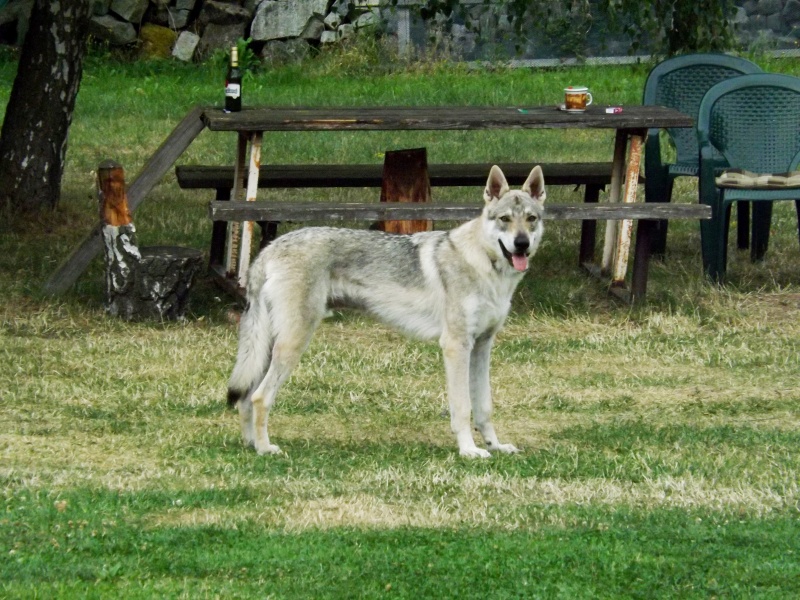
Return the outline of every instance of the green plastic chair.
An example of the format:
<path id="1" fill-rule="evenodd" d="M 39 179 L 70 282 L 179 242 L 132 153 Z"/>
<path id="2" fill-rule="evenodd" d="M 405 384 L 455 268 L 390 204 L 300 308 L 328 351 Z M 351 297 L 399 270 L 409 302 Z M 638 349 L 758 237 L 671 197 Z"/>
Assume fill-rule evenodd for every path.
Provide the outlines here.
<path id="1" fill-rule="evenodd" d="M 772 202 L 782 200 L 795 200 L 799 220 L 798 229 L 800 235 L 800 186 L 767 189 L 754 183 L 748 183 L 746 188 L 719 187 L 716 178 L 721 169 L 738 169 L 761 175 L 791 172 L 797 169 L 800 162 L 800 78 L 784 75 L 763 73 L 738 77 L 715 85 L 705 95 L 700 106 L 697 125 L 700 163 L 699 185 L 700 201 L 712 207 L 712 219 L 701 223 L 701 232 L 704 267 L 708 275 L 717 282 L 724 279 L 727 260 L 727 241 L 730 207 L 733 202 L 753 202 L 753 238 L 751 257 L 759 260 L 767 250 Z"/>
<path id="2" fill-rule="evenodd" d="M 679 56 L 668 59 L 655 66 L 650 72 L 645 83 L 643 104 L 670 107 L 696 118 L 703 95 L 714 85 L 727 79 L 745 74 L 762 72 L 761 67 L 745 59 L 721 54 L 704 53 Z M 673 128 L 666 130 L 676 149 L 676 159 L 674 163 L 666 163 L 662 161 L 661 141 L 658 129 L 650 129 L 645 148 L 645 202 L 670 202 L 674 181 L 679 176 L 697 177 L 699 173 L 697 136 L 696 131 L 690 128 Z M 655 231 L 652 252 L 657 255 L 665 253 L 668 221 L 660 221 Z M 748 239 L 748 227 L 749 213 L 746 205 L 741 207 L 739 237 L 740 247 L 746 247 Z"/>

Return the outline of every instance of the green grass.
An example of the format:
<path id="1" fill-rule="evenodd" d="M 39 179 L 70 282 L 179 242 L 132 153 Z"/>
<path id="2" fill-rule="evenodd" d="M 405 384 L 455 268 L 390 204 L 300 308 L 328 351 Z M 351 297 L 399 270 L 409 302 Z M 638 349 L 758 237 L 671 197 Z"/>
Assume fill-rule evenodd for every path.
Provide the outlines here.
<path id="1" fill-rule="evenodd" d="M 97 219 L 93 172 L 102 158 L 116 158 L 132 177 L 192 105 L 220 102 L 222 70 L 213 65 L 131 64 L 93 55 L 88 61 L 70 138 L 63 194 L 58 211 L 0 234 L 0 596 L 14 598 L 396 597 L 411 598 L 795 598 L 800 596 L 800 387 L 800 257 L 792 204 L 776 206 L 768 258 L 755 265 L 731 246 L 728 284 L 719 288 L 702 279 L 697 224 L 676 222 L 671 228 L 666 260 L 652 265 L 647 305 L 633 309 L 618 303 L 577 268 L 578 226 L 550 222 L 532 274 L 523 281 L 492 359 L 498 433 L 523 449 L 522 454 L 469 462 L 458 457 L 445 412 L 444 381 L 438 344 L 410 341 L 353 313 L 338 314 L 323 324 L 296 372 L 281 392 L 271 421 L 273 438 L 287 454 L 262 458 L 241 446 L 236 416 L 224 406 L 225 383 L 234 359 L 237 333 L 229 314 L 237 305 L 204 277 L 198 281 L 185 322 L 124 324 L 103 314 L 102 264 L 97 260 L 67 295 L 44 298 L 38 289 Z M 446 63 L 395 63 L 379 67 L 370 60 L 380 49 L 325 54 L 312 64 L 258 73 L 245 81 L 246 102 L 285 104 L 555 104 L 565 84 L 589 84 L 599 103 L 638 103 L 648 65 L 554 70 L 474 70 Z M 505 133 L 274 135 L 264 141 L 270 161 L 381 161 L 385 149 L 425 145 L 431 160 L 609 160 L 611 140 L 605 134 Z M 169 173 L 134 215 L 142 243 L 172 243 L 206 249 L 211 231 L 205 208 L 211 194 L 180 191 Z M 226 163 L 233 159 L 234 139 L 205 131 L 180 161 Z M 377 190 L 263 191 L 263 198 L 307 197 L 344 200 L 373 198 Z M 10 56 L 0 56 L 0 101 L 6 101 L 16 67 Z M 696 185 L 682 180 L 676 187 L 676 202 L 696 202 Z M 797 73 L 796 62 L 756 59 L 769 70 Z M 581 192 L 551 188 L 549 201 L 579 202 Z M 436 190 L 437 199 L 480 197 L 477 190 Z"/>

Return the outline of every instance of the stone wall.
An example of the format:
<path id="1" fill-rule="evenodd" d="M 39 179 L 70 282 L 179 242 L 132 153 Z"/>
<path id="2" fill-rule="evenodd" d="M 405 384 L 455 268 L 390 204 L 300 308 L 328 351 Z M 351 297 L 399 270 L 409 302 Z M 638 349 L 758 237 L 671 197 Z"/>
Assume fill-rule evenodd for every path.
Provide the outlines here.
<path id="1" fill-rule="evenodd" d="M 303 58 L 312 47 L 337 43 L 353 35 L 360 29 L 380 27 L 382 32 L 395 41 L 401 54 L 430 44 L 432 40 L 455 57 L 470 60 L 493 58 L 501 49 L 508 54 L 514 50 L 508 40 L 510 33 L 498 11 L 486 12 L 479 0 L 473 0 L 475 12 L 472 29 L 457 21 L 441 20 L 426 24 L 415 19 L 409 7 L 418 3 L 414 0 L 400 0 L 394 8 L 389 0 L 92 0 L 93 10 L 91 33 L 96 38 L 114 46 L 139 45 L 145 54 L 165 57 L 174 56 L 183 60 L 202 60 L 218 49 L 230 47 L 240 38 L 251 38 L 256 51 L 267 61 L 289 61 Z M 746 48 L 756 45 L 761 49 L 797 49 L 800 42 L 800 0 L 745 0 L 736 2 L 737 10 L 734 20 L 742 46 Z M 0 11 L 0 43 L 17 44 L 24 36 L 32 0 L 10 0 Z M 526 46 L 521 59 L 562 58 L 560 49 L 535 40 Z M 628 54 L 624 39 L 590 43 L 594 56 Z"/>

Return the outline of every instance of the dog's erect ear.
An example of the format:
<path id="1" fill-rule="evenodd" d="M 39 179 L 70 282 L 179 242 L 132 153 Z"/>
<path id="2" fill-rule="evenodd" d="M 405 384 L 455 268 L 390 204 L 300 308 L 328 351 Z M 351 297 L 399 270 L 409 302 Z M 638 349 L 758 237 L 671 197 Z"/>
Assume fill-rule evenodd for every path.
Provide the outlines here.
<path id="1" fill-rule="evenodd" d="M 495 199 L 499 199 L 510 190 L 505 176 L 502 171 L 498 166 L 494 165 L 491 169 L 484 192 L 484 200 L 488 203 Z"/>
<path id="2" fill-rule="evenodd" d="M 541 202 L 545 202 L 546 195 L 543 172 L 540 166 L 536 165 L 532 170 L 527 179 L 523 185 L 522 190 Z"/>

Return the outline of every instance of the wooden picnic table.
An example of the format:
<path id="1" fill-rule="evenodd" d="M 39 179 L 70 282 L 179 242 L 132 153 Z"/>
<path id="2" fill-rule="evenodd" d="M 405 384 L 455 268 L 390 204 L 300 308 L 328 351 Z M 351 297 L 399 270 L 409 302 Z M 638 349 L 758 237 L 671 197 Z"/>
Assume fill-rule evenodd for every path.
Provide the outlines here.
<path id="1" fill-rule="evenodd" d="M 365 131 L 460 131 L 550 129 L 598 129 L 614 131 L 615 140 L 610 169 L 609 204 L 547 206 L 546 219 L 582 219 L 581 262 L 593 275 L 610 278 L 610 289 L 630 300 L 644 298 L 650 249 L 648 241 L 654 219 L 684 218 L 701 219 L 710 218 L 708 207 L 700 205 L 635 205 L 643 146 L 648 129 L 693 127 L 694 119 L 676 110 L 657 106 L 624 106 L 621 111 L 607 113 L 605 106 L 592 105 L 583 113 L 568 113 L 552 106 L 320 107 L 248 107 L 237 113 L 227 113 L 216 107 L 194 107 L 154 153 L 128 189 L 128 202 L 132 211 L 203 130 L 237 133 L 238 141 L 232 188 L 226 202 L 211 202 L 211 216 L 215 221 L 212 242 L 212 264 L 214 260 L 214 238 L 220 232 L 229 240 L 231 231 L 238 236 L 239 260 L 226 256 L 222 274 L 232 278 L 238 290 L 245 284 L 253 219 L 260 221 L 302 220 L 326 214 L 317 206 L 255 201 L 263 169 L 270 169 L 269 161 L 261 168 L 261 139 L 271 132 L 336 131 L 346 133 Z M 379 207 L 372 203 L 331 208 L 327 214 L 364 219 L 380 212 L 386 218 L 410 218 L 409 210 L 419 212 L 418 218 L 457 214 L 456 219 L 471 218 L 481 207 L 426 205 Z M 46 293 L 60 293 L 73 284 L 102 247 L 97 227 L 73 252 L 43 286 Z M 313 187 L 319 185 L 319 165 L 287 165 L 271 183 L 291 187 Z M 440 185 L 457 185 L 461 182 L 472 182 L 474 165 L 438 165 L 432 172 L 442 171 Z M 593 252 L 595 220 L 607 220 L 605 240 L 601 264 L 595 266 L 584 259 Z M 587 202 L 597 202 L 598 163 L 583 163 L 586 172 L 576 174 L 587 188 Z M 630 292 L 624 290 L 633 221 L 638 219 L 636 254 Z M 559 165 L 557 180 L 564 184 L 570 181 L 569 165 Z M 348 184 L 374 179 L 371 169 L 353 179 L 339 178 Z M 304 178 L 305 169 L 313 174 Z"/>
<path id="2" fill-rule="evenodd" d="M 256 200 L 262 163 L 261 146 L 263 135 L 273 132 L 329 131 L 350 132 L 373 131 L 453 131 L 551 129 L 602 129 L 615 131 L 615 139 L 611 166 L 609 199 L 611 203 L 632 203 L 636 201 L 641 157 L 648 128 L 692 127 L 694 122 L 692 118 L 676 110 L 657 106 L 625 106 L 621 110 L 607 111 L 605 106 L 590 105 L 584 113 L 569 113 L 553 105 L 497 107 L 493 106 L 343 107 L 250 107 L 234 113 L 227 113 L 219 109 L 205 109 L 202 118 L 209 131 L 238 132 L 238 147 L 231 200 L 238 201 L 244 193 L 244 200 L 250 202 Z M 624 288 L 633 220 L 625 218 L 619 221 L 608 221 L 602 260 L 596 268 L 586 267 L 595 274 L 610 273 L 612 287 Z M 245 286 L 253 222 L 245 221 L 237 231 L 238 223 L 231 223 L 223 271 L 241 286 Z M 425 211 L 424 207 L 405 207 L 412 210 Z M 586 216 L 585 227 L 590 219 Z"/>

